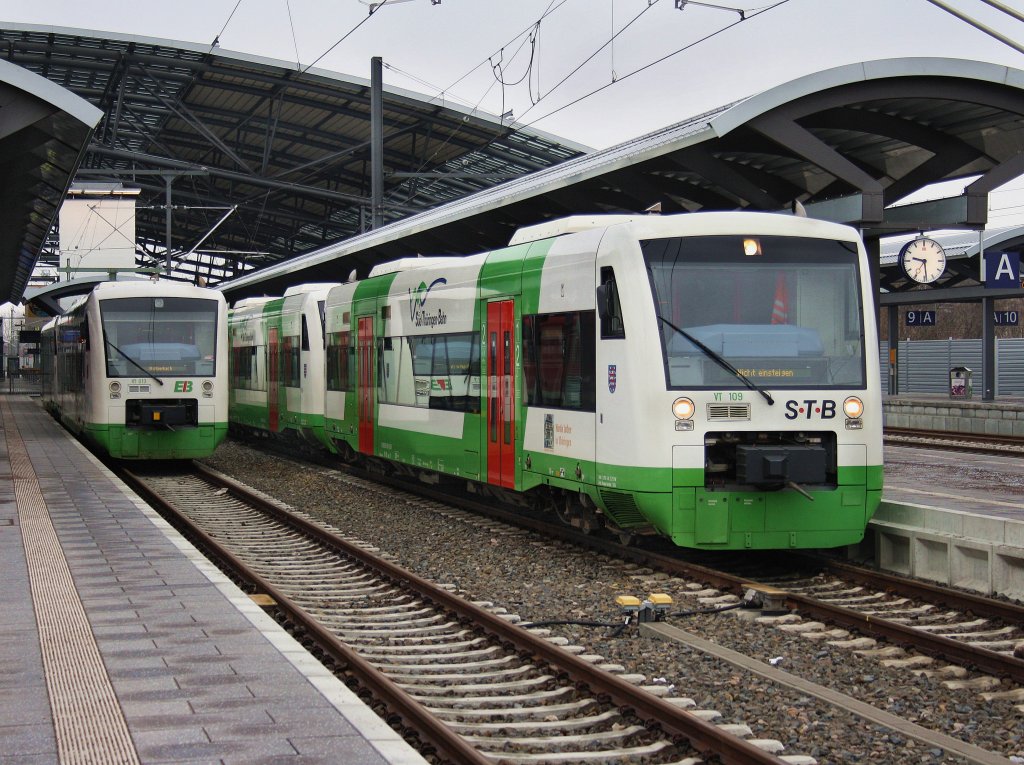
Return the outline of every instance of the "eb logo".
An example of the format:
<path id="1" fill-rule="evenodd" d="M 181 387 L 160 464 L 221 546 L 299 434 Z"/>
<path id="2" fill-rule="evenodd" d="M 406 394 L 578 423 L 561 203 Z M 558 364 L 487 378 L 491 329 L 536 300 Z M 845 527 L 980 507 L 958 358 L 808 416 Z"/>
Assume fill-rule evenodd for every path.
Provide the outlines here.
<path id="1" fill-rule="evenodd" d="M 174 392 L 179 393 L 188 393 L 192 392 L 193 388 L 193 381 L 182 381 L 180 380 L 175 382 Z"/>

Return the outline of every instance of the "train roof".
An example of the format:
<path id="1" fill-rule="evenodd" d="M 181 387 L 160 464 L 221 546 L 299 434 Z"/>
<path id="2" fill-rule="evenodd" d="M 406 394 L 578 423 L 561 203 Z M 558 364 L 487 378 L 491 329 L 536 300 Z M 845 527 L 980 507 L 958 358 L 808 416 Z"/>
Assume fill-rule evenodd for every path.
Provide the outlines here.
<path id="1" fill-rule="evenodd" d="M 243 309 L 263 305 L 268 302 L 277 298 L 266 296 L 260 296 L 258 297 L 252 297 L 244 298 L 234 303 L 232 307 L 235 310 Z"/>
<path id="2" fill-rule="evenodd" d="M 599 215 L 571 216 L 519 229 L 510 241 L 510 246 L 601 228 L 634 223 L 640 237 L 672 235 L 673 230 L 678 234 L 702 235 L 725 224 L 739 233 L 748 227 L 751 234 L 788 233 L 782 229 L 800 229 L 799 235 L 814 237 L 857 238 L 857 231 L 848 225 L 783 213 L 752 211 L 718 211 L 708 212 L 683 213 L 663 216 L 659 214 L 627 215 Z"/>
<path id="3" fill-rule="evenodd" d="M 384 275 L 422 268 L 461 264 L 467 264 L 473 256 L 462 257 L 458 256 L 435 256 L 431 257 L 417 257 L 403 258 L 374 266 L 371 270 L 369 276 L 371 277 Z"/>
<path id="4" fill-rule="evenodd" d="M 326 282 L 322 283 L 312 283 L 289 286 L 284 293 L 284 297 L 302 294 L 322 291 L 326 291 L 334 287 L 339 285 L 339 282 Z"/>

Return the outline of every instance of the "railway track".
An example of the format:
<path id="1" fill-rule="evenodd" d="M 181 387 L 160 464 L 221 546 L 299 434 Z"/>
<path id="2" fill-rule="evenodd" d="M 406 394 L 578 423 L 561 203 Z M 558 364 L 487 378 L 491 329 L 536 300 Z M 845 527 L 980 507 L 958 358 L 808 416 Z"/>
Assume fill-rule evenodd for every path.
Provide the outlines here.
<path id="1" fill-rule="evenodd" d="M 804 562 L 800 570 L 814 569 L 812 576 L 793 571 L 791 562 L 785 574 L 733 573 L 719 566 L 701 565 L 676 554 L 652 551 L 577 532 L 562 526 L 479 505 L 473 510 L 528 527 L 549 538 L 560 539 L 673 576 L 705 584 L 737 599 L 753 586 L 780 590 L 789 616 L 771 619 L 768 623 L 789 624 L 788 631 L 821 633 L 816 637 L 844 641 L 851 630 L 871 641 L 885 640 L 892 645 L 880 649 L 854 637 L 849 647 L 867 651 L 876 650 L 884 661 L 896 661 L 909 651 L 917 654 L 907 666 L 922 667 L 943 659 L 957 667 L 940 669 L 951 681 L 964 679 L 966 669 L 989 676 L 974 683 L 979 689 L 990 690 L 999 684 L 992 678 L 1006 678 L 1024 689 L 1024 659 L 1013 655 L 1014 647 L 1024 642 L 1024 605 L 989 598 L 823 558 L 796 556 Z"/>
<path id="2" fill-rule="evenodd" d="M 884 443 L 891 445 L 919 447 L 945 450 L 1024 457 L 1024 439 L 1016 437 L 979 434 L 886 427 L 883 432 Z"/>
<path id="3" fill-rule="evenodd" d="M 330 662 L 352 677 L 423 743 L 423 749 L 446 762 L 556 763 L 629 762 L 688 764 L 713 756 L 725 763 L 779 763 L 765 748 L 779 750 L 778 742 L 746 741 L 727 726 L 713 726 L 689 699 L 660 699 L 659 689 L 638 686 L 642 678 L 625 675 L 620 666 L 607 666 L 600 656 L 579 655 L 543 630 L 520 628 L 516 617 L 464 599 L 395 565 L 372 548 L 342 537 L 211 470 L 193 474 L 132 474 L 129 481 L 184 529 L 206 553 L 225 564 L 254 591 L 268 595 L 280 613 L 310 636 Z M 781 761 L 812 764 L 813 758 L 794 756 Z"/>
<path id="4" fill-rule="evenodd" d="M 859 636 L 850 639 L 850 648 L 870 652 L 887 662 L 906 661 L 906 666 L 928 673 L 938 672 L 950 682 L 972 683 L 979 690 L 994 693 L 995 678 L 1005 678 L 1024 689 L 1024 657 L 1013 656 L 1014 648 L 1024 642 L 1024 605 L 985 597 L 827 558 L 796 554 L 801 566 L 785 565 L 785 573 L 762 575 L 757 569 L 738 574 L 718 565 L 725 562 L 721 556 L 696 556 L 716 563 L 712 566 L 693 562 L 686 551 L 661 552 L 580 531 L 470 497 L 455 497 L 425 485 L 334 469 L 339 476 L 368 490 L 386 490 L 408 493 L 436 502 L 435 511 L 447 514 L 464 511 L 536 532 L 545 539 L 562 541 L 643 566 L 657 572 L 705 584 L 737 600 L 753 585 L 782 590 L 788 617 L 768 620 L 790 631 L 845 642 L 851 629 Z M 888 647 L 869 646 L 866 641 L 888 641 Z M 928 668 L 938 660 L 951 663 L 936 669 Z M 965 678 L 968 671 L 976 674 L 970 681 Z M 449 509 L 456 503 L 461 510 Z"/>
<path id="5" fill-rule="evenodd" d="M 579 532 L 571 528 L 469 498 L 459 498 L 458 504 L 469 512 L 532 530 L 547 539 L 558 539 L 673 576 L 705 584 L 737 599 L 754 585 L 781 590 L 787 610 L 793 613 L 784 620 L 793 625 L 788 631 L 820 632 L 819 638 L 846 639 L 839 631 L 856 631 L 861 638 L 887 641 L 893 645 L 878 650 L 883 661 L 898 661 L 896 651 L 917 653 L 918 657 L 908 657 L 911 666 L 921 667 L 942 659 L 957 666 L 939 670 L 952 680 L 962 680 L 966 668 L 990 676 L 975 683 L 978 688 L 995 687 L 992 678 L 1006 678 L 1024 689 L 1024 659 L 1013 655 L 1014 647 L 1024 642 L 1024 606 L 824 558 L 796 555 L 802 564 L 796 572 L 790 564 L 784 574 L 732 573 L 724 568 L 696 563 L 677 551 L 663 552 L 622 544 L 609 538 Z M 387 481 L 392 488 L 441 502 L 442 508 L 456 499 L 427 487 Z M 861 650 L 877 650 L 861 640 L 855 644 Z M 371 488 L 378 481 L 362 483 Z"/>

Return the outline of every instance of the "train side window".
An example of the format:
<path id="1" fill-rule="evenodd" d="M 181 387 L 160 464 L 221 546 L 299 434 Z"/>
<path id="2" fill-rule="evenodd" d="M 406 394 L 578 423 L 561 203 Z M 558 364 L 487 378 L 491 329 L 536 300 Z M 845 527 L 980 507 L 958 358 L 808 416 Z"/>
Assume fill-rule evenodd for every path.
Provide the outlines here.
<path id="1" fill-rule="evenodd" d="M 601 267 L 600 276 L 600 285 L 597 290 L 597 302 L 601 328 L 601 339 L 622 339 L 626 336 L 617 286 L 613 267 Z"/>
<path id="2" fill-rule="evenodd" d="M 351 342 L 351 333 L 346 331 L 332 333 L 328 336 L 327 355 L 327 389 L 333 391 L 354 392 L 355 349 Z"/>
<path id="3" fill-rule="evenodd" d="M 301 350 L 306 351 L 310 351 L 310 345 L 309 334 L 306 315 L 302 315 L 301 320 Z"/>
<path id="4" fill-rule="evenodd" d="M 285 336 L 280 345 L 280 372 L 281 384 L 287 387 L 300 388 L 300 372 L 301 368 L 300 353 L 300 338 L 296 336 Z"/>
<path id="5" fill-rule="evenodd" d="M 523 317 L 523 383 L 527 406 L 558 408 L 594 412 L 596 399 L 595 354 L 595 311 L 532 315 Z"/>

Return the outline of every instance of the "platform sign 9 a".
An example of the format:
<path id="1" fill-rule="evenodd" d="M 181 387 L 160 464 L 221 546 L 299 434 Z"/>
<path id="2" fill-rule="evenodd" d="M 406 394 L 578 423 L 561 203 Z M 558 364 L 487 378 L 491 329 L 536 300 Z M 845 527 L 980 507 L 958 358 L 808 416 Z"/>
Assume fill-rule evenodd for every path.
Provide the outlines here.
<path id="1" fill-rule="evenodd" d="M 905 322 L 906 326 L 936 326 L 936 311 L 932 310 L 909 310 L 905 312 Z"/>

